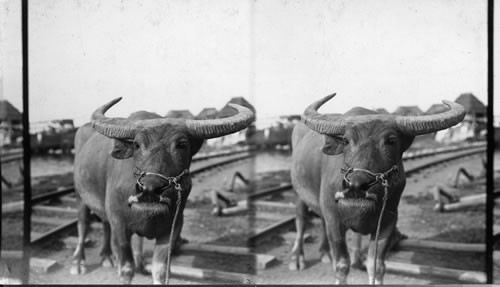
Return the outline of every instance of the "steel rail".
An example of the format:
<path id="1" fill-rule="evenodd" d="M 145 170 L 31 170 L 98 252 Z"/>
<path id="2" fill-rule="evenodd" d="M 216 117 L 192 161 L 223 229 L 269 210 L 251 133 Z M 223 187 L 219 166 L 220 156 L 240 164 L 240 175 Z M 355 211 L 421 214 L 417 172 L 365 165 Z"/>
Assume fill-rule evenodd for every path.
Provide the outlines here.
<path id="1" fill-rule="evenodd" d="M 407 167 L 409 165 L 411 166 L 404 169 L 407 177 L 413 174 L 422 170 L 438 164 L 457 159 L 463 157 L 470 156 L 475 154 L 487 152 L 486 151 L 485 147 L 481 147 L 473 149 L 462 150 L 446 155 L 440 155 L 439 158 L 425 159 L 421 159 L 421 162 L 415 163 L 407 163 Z"/>
<path id="2" fill-rule="evenodd" d="M 231 156 L 234 155 L 251 151 L 250 149 L 243 149 L 245 150 L 227 151 L 215 153 L 211 153 L 200 155 L 202 154 L 193 156 L 192 161 L 192 162 L 196 162 L 204 160 L 210 159 L 227 156 Z"/>
<path id="3" fill-rule="evenodd" d="M 435 153 L 429 152 L 411 156 L 406 156 L 404 160 L 433 156 L 433 155 L 453 152 L 453 154 L 447 156 L 436 160 L 425 161 L 406 170 L 406 175 L 411 174 L 439 163 L 478 153 L 484 152 L 485 148 L 467 147 L 457 149 L 447 150 L 443 149 Z M 254 152 L 247 151 L 228 152 L 200 157 L 193 161 L 199 162 L 205 160 L 222 157 L 232 156 L 236 154 L 243 154 L 243 155 L 224 160 L 217 161 L 214 163 L 201 164 L 201 165 L 192 169 L 190 173 L 194 176 L 209 169 L 227 164 L 252 157 L 254 156 Z M 49 239 L 61 234 L 71 232 L 76 229 L 77 219 L 69 221 L 38 236 L 31 241 L 31 245 L 42 245 Z M 285 218 L 280 221 L 262 229 L 247 239 L 247 245 L 253 245 L 259 240 L 281 229 L 290 225 L 294 222 L 295 216 Z M 33 197 L 33 203 L 39 204 L 39 203 L 66 195 L 75 191 L 73 186 Z M 270 188 L 256 194 L 249 195 L 249 199 L 253 200 L 270 195 L 275 192 L 284 191 L 292 186 L 285 185 L 280 187 Z"/>
<path id="4" fill-rule="evenodd" d="M 52 192 L 49 192 L 45 193 L 32 197 L 32 205 L 41 203 L 42 202 L 54 199 L 74 192 L 75 191 L 74 186 L 70 186 L 68 187 L 64 187 Z"/>
<path id="5" fill-rule="evenodd" d="M 40 245 L 44 243 L 44 241 L 53 238 L 62 233 L 66 233 L 72 231 L 76 228 L 77 223 L 77 219 L 68 222 L 62 225 L 52 229 L 42 234 L 31 241 L 31 244 Z M 239 156 L 232 157 L 229 159 L 224 160 L 220 160 L 215 162 L 204 164 L 191 170 L 191 175 L 196 175 L 209 169 L 227 164 L 252 157 L 255 155 L 247 151 L 245 152 L 247 153 Z M 47 193 L 33 197 L 32 202 L 38 204 L 42 202 L 54 199 L 74 192 L 74 186 L 70 186 L 63 189 L 52 192 Z M 224 156 L 233 156 L 234 153 L 229 153 Z M 220 157 L 219 155 L 214 157 Z M 236 153 L 237 154 L 241 152 Z"/>
<path id="6" fill-rule="evenodd" d="M 447 155 L 443 155 L 447 152 L 440 152 L 438 159 L 419 159 L 412 163 L 408 169 L 405 169 L 406 177 L 410 176 L 422 170 L 441 163 L 476 154 L 485 152 L 485 146 L 480 147 L 456 149 Z M 282 229 L 287 226 L 290 226 L 294 222 L 295 216 L 287 217 L 264 228 L 254 234 L 247 239 L 247 245 L 252 246 L 259 240 Z M 269 203 L 268 202 L 254 199 L 267 196 L 276 192 L 280 192 L 289 189 L 289 183 L 281 187 L 270 188 L 264 191 L 255 194 L 251 204 L 257 206 Z M 282 208 L 293 209 L 293 206 L 284 205 L 283 203 L 277 203 L 271 202 L 272 206 Z M 472 247 L 477 249 L 477 246 Z"/>

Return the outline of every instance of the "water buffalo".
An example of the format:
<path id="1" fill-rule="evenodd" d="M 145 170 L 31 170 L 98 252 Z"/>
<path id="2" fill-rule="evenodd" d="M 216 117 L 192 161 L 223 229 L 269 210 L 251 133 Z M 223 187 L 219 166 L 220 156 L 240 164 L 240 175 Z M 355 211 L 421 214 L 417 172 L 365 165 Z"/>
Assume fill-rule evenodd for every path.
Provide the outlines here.
<path id="1" fill-rule="evenodd" d="M 92 114 L 91 122 L 78 130 L 75 139 L 75 151 L 74 176 L 75 188 L 82 200 L 78 222 L 79 240 L 74 255 L 73 273 L 82 273 L 85 264 L 84 243 L 87 227 L 86 221 L 90 210 L 100 217 L 104 223 L 104 244 L 101 254 L 105 259 L 111 257 L 110 238 L 111 233 L 111 247 L 117 256 L 120 281 L 124 283 L 131 283 L 135 270 L 134 256 L 131 246 L 131 235 L 136 234 L 156 241 L 153 254 L 152 273 L 154 283 L 165 283 L 167 271 L 167 261 L 173 244 L 178 239 L 183 223 L 183 211 L 192 186 L 189 171 L 192 157 L 200 148 L 204 139 L 219 137 L 245 129 L 254 119 L 254 114 L 247 108 L 237 105 L 230 105 L 239 112 L 228 118 L 204 120 L 194 120 L 162 118 L 156 114 L 142 111 L 134 113 L 128 118 L 108 118 L 103 114 L 122 98 L 118 98 L 100 107 Z"/>
<path id="2" fill-rule="evenodd" d="M 336 95 L 332 94 L 310 105 L 302 116 L 302 121 L 295 126 L 292 136 L 292 156 L 291 175 L 292 183 L 299 197 L 296 207 L 297 213 L 296 221 L 297 233 L 291 256 L 290 269 L 303 269 L 305 264 L 303 251 L 304 217 L 308 207 L 321 217 L 323 234 L 320 245 L 322 261 L 330 261 L 333 252 L 333 267 L 337 284 L 345 284 L 350 267 L 351 260 L 347 249 L 345 235 L 348 228 L 358 233 L 371 234 L 367 262 L 367 269 L 370 283 L 382 284 L 385 271 L 384 258 L 396 225 L 400 198 L 406 182 L 405 173 L 402 162 L 402 154 L 412 143 L 415 136 L 435 132 L 452 126 L 463 120 L 465 112 L 461 105 L 447 101 L 443 101 L 450 109 L 440 114 L 421 116 L 399 116 L 387 114 L 380 114 L 360 107 L 354 108 L 342 115 L 336 114 L 321 114 L 317 112 L 318 108 Z M 379 214 L 384 214 L 379 225 Z"/>

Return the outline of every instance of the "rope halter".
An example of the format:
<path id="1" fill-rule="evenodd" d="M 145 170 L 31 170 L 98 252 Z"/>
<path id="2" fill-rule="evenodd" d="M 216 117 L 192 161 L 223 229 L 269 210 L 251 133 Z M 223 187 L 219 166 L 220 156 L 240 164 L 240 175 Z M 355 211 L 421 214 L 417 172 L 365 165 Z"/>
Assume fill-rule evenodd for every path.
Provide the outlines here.
<path id="1" fill-rule="evenodd" d="M 369 185 L 369 186 L 373 186 L 375 184 L 379 182 L 381 182 L 385 189 L 386 190 L 388 189 L 389 185 L 387 178 L 392 172 L 396 172 L 398 169 L 396 165 L 395 165 L 390 168 L 390 169 L 383 173 L 374 173 L 370 171 L 365 169 L 355 168 L 350 167 L 348 168 L 341 168 L 341 173 L 344 174 L 344 181 L 349 185 L 351 185 L 351 182 L 348 177 L 352 172 L 357 171 L 363 172 L 368 174 L 374 178 L 374 182 L 373 180 Z"/>
<path id="2" fill-rule="evenodd" d="M 161 178 L 167 182 L 167 185 L 162 188 L 162 190 L 164 190 L 168 188 L 173 184 L 175 189 L 178 191 L 183 189 L 182 188 L 180 184 L 180 181 L 182 177 L 189 174 L 189 170 L 185 169 L 178 175 L 174 177 L 167 177 L 163 175 L 158 173 L 148 172 L 143 171 L 139 173 L 137 173 L 133 174 L 137 177 L 137 184 L 143 191 L 144 187 L 144 184 L 142 184 L 141 179 L 146 176 L 149 175 L 157 176 Z"/>

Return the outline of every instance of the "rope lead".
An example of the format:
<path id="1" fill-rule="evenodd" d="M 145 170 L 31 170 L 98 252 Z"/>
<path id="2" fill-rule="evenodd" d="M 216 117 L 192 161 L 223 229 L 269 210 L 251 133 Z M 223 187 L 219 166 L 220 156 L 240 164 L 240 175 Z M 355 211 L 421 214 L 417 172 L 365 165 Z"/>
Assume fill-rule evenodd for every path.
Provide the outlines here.
<path id="1" fill-rule="evenodd" d="M 380 229 L 384 211 L 386 206 L 386 204 L 388 197 L 388 188 L 389 186 L 387 181 L 383 176 L 381 180 L 382 182 L 383 187 L 384 185 L 384 193 L 382 209 L 381 210 L 378 221 L 375 239 L 374 259 L 373 268 L 373 273 L 374 273 L 372 278 L 370 284 L 374 285 L 375 283 L 375 279 L 377 263 L 378 248 L 378 244 Z"/>
<path id="2" fill-rule="evenodd" d="M 178 196 L 176 205 L 176 209 L 172 224 L 171 232 L 170 232 L 168 249 L 167 258 L 166 282 L 167 285 L 169 282 L 170 274 L 171 256 L 173 241 L 173 236 L 175 229 L 175 225 L 180 208 L 181 200 L 182 200 L 181 195 L 181 191 L 182 189 L 179 183 L 175 180 L 174 179 L 175 188 L 177 191 L 177 196 Z"/>
<path id="3" fill-rule="evenodd" d="M 380 181 L 384 188 L 383 204 L 378 220 L 375 238 L 375 243 L 373 269 L 374 274 L 370 281 L 370 284 L 374 285 L 375 281 L 376 269 L 377 265 L 378 245 L 381 224 L 386 205 L 387 200 L 389 195 L 389 184 L 387 178 L 391 173 L 397 171 L 398 169 L 396 165 L 390 168 L 390 169 L 383 173 L 374 173 L 370 171 L 365 169 L 353 168 L 352 167 L 346 168 L 341 168 L 341 173 L 344 174 L 344 179 L 348 184 L 352 184 L 351 183 L 348 177 L 349 174 L 355 171 L 365 172 L 376 179 L 369 185 L 373 185 Z"/>

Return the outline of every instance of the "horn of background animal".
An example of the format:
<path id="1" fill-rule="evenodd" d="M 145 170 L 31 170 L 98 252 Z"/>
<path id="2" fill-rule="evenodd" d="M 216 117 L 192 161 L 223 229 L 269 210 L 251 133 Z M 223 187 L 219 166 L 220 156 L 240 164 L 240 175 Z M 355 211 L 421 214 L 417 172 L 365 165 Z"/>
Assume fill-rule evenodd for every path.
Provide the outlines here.
<path id="1" fill-rule="evenodd" d="M 123 139 L 129 139 L 134 138 L 139 129 L 160 126 L 167 124 L 173 124 L 184 125 L 193 136 L 206 139 L 218 137 L 233 133 L 245 128 L 253 122 L 255 117 L 252 111 L 245 107 L 235 104 L 228 104 L 239 112 L 236 115 L 226 118 L 207 120 L 190 120 L 170 118 L 162 118 L 142 120 L 130 120 L 122 118 L 108 118 L 103 114 L 111 107 L 121 100 L 121 97 L 111 101 L 97 109 L 92 115 L 91 119 L 92 125 L 96 131 L 108 137 Z"/>
<path id="2" fill-rule="evenodd" d="M 451 109 L 438 114 L 421 116 L 405 116 L 382 114 L 372 114 L 352 116 L 321 114 L 317 111 L 322 105 L 335 96 L 335 93 L 317 101 L 307 107 L 302 116 L 302 119 L 307 126 L 321 134 L 338 135 L 344 134 L 347 126 L 352 125 L 366 123 L 377 120 L 386 121 L 391 121 L 396 123 L 402 132 L 412 135 L 420 135 L 434 132 L 451 127 L 462 121 L 465 116 L 465 111 L 464 107 L 456 103 L 444 100 L 443 103 Z"/>

